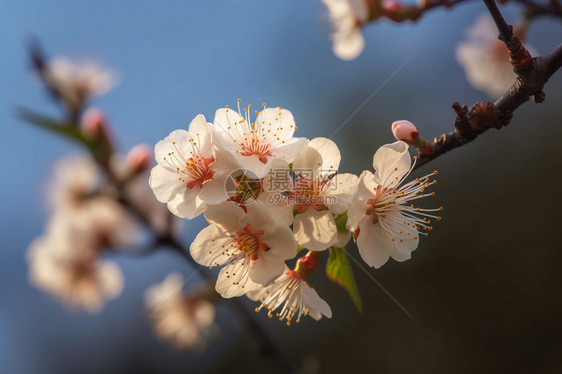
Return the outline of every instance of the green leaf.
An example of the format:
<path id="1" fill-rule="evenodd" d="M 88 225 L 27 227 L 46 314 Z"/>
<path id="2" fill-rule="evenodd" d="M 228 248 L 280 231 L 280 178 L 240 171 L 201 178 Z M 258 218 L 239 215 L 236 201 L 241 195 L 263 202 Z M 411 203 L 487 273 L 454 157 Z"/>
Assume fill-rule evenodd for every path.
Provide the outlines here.
<path id="1" fill-rule="evenodd" d="M 346 226 L 348 217 L 347 212 L 347 211 L 343 213 L 335 216 L 335 220 L 338 233 L 342 234 L 346 234 L 349 231 Z"/>
<path id="2" fill-rule="evenodd" d="M 298 245 L 297 246 L 297 253 L 301 252 L 301 251 L 306 249 L 305 247 Z"/>
<path id="3" fill-rule="evenodd" d="M 102 138 L 92 139 L 85 137 L 78 126 L 74 123 L 70 122 L 63 122 L 52 119 L 27 109 L 19 109 L 19 117 L 31 124 L 41 128 L 47 131 L 71 140 L 88 149 L 98 161 L 107 161 L 113 152 L 111 144 L 103 139 Z"/>
<path id="4" fill-rule="evenodd" d="M 67 123 L 62 123 L 56 120 L 54 120 L 26 109 L 20 109 L 19 114 L 20 117 L 27 122 L 50 132 L 61 135 L 91 149 L 93 146 L 92 142 L 85 138 L 78 127 Z"/>
<path id="5" fill-rule="evenodd" d="M 346 289 L 359 311 L 362 312 L 362 301 L 347 256 L 345 248 L 330 247 L 329 252 L 329 257 L 326 268 L 327 276 L 333 281 Z"/>

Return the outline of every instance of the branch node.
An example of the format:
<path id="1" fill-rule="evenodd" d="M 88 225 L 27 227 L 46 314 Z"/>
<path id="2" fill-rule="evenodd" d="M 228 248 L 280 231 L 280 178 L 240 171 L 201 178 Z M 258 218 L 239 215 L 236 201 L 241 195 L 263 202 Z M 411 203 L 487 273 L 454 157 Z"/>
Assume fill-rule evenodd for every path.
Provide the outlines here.
<path id="1" fill-rule="evenodd" d="M 478 102 L 472 106 L 466 115 L 466 120 L 467 120 L 474 135 L 478 135 L 484 132 L 494 126 L 498 120 L 499 116 L 499 113 L 493 103 L 487 101 L 485 102 Z"/>
<path id="2" fill-rule="evenodd" d="M 544 91 L 542 90 L 541 90 L 533 96 L 533 101 L 536 103 L 540 103 L 544 102 L 546 96 Z"/>
<path id="3" fill-rule="evenodd" d="M 516 35 L 512 35 L 510 39 L 506 44 L 509 51 L 510 61 L 515 70 L 522 71 L 528 69 L 531 65 L 532 56 L 529 52 L 523 45 L 520 40 Z"/>

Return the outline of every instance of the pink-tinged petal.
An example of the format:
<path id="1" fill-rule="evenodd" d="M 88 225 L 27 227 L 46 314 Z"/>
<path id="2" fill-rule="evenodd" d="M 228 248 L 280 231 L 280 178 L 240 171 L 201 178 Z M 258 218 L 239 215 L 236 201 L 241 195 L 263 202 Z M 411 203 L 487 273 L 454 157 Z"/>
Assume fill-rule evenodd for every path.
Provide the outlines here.
<path id="1" fill-rule="evenodd" d="M 168 207 L 172 213 L 182 218 L 192 219 L 198 216 L 204 212 L 207 206 L 198 196 L 201 191 L 199 187 L 196 187 L 192 189 L 185 189 L 182 195 L 178 195 L 172 200 L 168 202 Z"/>
<path id="2" fill-rule="evenodd" d="M 419 234 L 415 223 L 411 218 L 407 217 L 396 211 L 391 211 L 386 214 L 386 216 L 379 221 L 384 228 L 384 223 L 389 220 L 396 223 L 393 227 L 392 232 L 386 231 L 387 236 L 392 240 L 395 250 L 390 254 L 394 259 L 401 262 L 411 258 L 411 252 L 416 249 L 419 243 Z"/>
<path id="3" fill-rule="evenodd" d="M 151 171 L 149 180 L 149 184 L 154 193 L 154 194 L 158 201 L 165 203 L 170 201 L 185 190 L 185 185 L 178 177 L 175 171 L 171 171 L 157 164 Z"/>
<path id="4" fill-rule="evenodd" d="M 212 141 L 217 148 L 225 153 L 229 153 L 233 155 L 240 151 L 241 147 L 234 139 L 230 134 L 226 132 L 216 124 L 213 126 Z"/>
<path id="5" fill-rule="evenodd" d="M 293 205 L 289 205 L 286 200 L 281 200 L 285 197 L 279 192 L 274 192 L 262 191 L 258 198 L 258 201 L 265 205 L 269 212 L 270 216 L 274 217 L 278 225 L 284 226 L 288 226 L 292 225 L 294 219 L 293 210 Z"/>
<path id="6" fill-rule="evenodd" d="M 244 118 L 242 118 L 238 112 L 229 108 L 221 108 L 216 111 L 214 121 L 214 125 L 224 133 L 228 133 L 232 127 L 241 122 L 245 122 Z"/>
<path id="7" fill-rule="evenodd" d="M 215 175 L 212 180 L 207 181 L 203 184 L 199 198 L 207 204 L 210 205 L 215 205 L 225 201 L 230 197 L 227 194 L 225 189 L 226 179 L 227 176 L 223 174 L 222 176 Z"/>
<path id="8" fill-rule="evenodd" d="M 251 203 L 244 206 L 248 212 L 242 218 L 240 222 L 243 228 L 246 224 L 250 224 L 253 231 L 263 230 L 267 234 L 272 233 L 277 229 L 278 225 L 271 214 L 271 211 L 263 204 L 259 201 L 255 201 Z"/>
<path id="9" fill-rule="evenodd" d="M 340 164 L 341 158 L 341 154 L 336 144 L 331 140 L 327 138 L 320 137 L 313 139 L 309 142 L 309 146 L 319 152 L 322 158 L 322 164 L 321 169 L 323 175 L 327 175 L 335 173 L 338 169 Z"/>
<path id="10" fill-rule="evenodd" d="M 367 201 L 375 196 L 375 190 L 377 186 L 375 182 L 373 173 L 369 171 L 364 171 L 360 176 L 357 190 L 348 209 L 348 218 L 346 226 L 349 230 L 354 231 L 359 227 L 361 221 L 365 216 L 367 208 Z"/>
<path id="11" fill-rule="evenodd" d="M 310 170 L 311 169 L 317 170 L 322 168 L 322 156 L 317 150 L 310 146 L 310 142 L 305 146 L 303 146 L 297 157 L 295 159 L 293 163 L 293 170 L 298 173 L 300 169 Z"/>
<path id="12" fill-rule="evenodd" d="M 274 255 L 283 260 L 293 259 L 297 253 L 297 243 L 290 228 L 283 226 L 279 226 L 274 232 L 266 232 L 259 238 L 270 248 L 266 253 L 269 255 Z M 259 253 L 261 259 L 262 253 Z"/>
<path id="13" fill-rule="evenodd" d="M 216 290 L 222 297 L 227 298 L 242 296 L 248 291 L 255 289 L 256 285 L 250 278 L 250 274 L 251 260 L 247 257 L 242 257 L 234 260 L 226 265 L 219 273 L 215 287 Z"/>
<path id="14" fill-rule="evenodd" d="M 373 224 L 370 215 L 362 221 L 360 225 L 360 232 L 357 241 L 359 252 L 364 261 L 370 266 L 378 269 L 387 262 L 395 248 L 393 242 L 388 237 L 382 228 L 380 224 Z"/>
<path id="15" fill-rule="evenodd" d="M 271 128 L 275 135 L 276 140 L 279 144 L 283 141 L 285 141 L 292 137 L 296 129 L 294 118 L 290 111 L 277 107 L 275 108 L 267 108 L 260 112 L 260 113 L 256 119 L 256 126 L 266 129 Z"/>
<path id="16" fill-rule="evenodd" d="M 294 235 L 299 245 L 313 251 L 321 251 L 328 248 L 337 242 L 337 227 L 331 212 L 327 210 L 323 211 L 319 211 L 309 208 L 304 213 L 298 214 L 295 217 L 293 225 Z"/>
<path id="17" fill-rule="evenodd" d="M 173 153 L 183 158 L 188 157 L 193 148 L 191 142 L 188 140 L 193 138 L 193 135 L 184 130 L 174 130 L 171 134 L 164 139 L 158 142 L 155 147 L 155 158 L 158 163 L 165 167 L 169 167 L 175 171 L 175 166 L 170 165 L 170 153 Z"/>
<path id="18" fill-rule="evenodd" d="M 210 127 L 211 125 L 206 122 L 205 115 L 199 114 L 192 120 L 189 126 L 189 132 L 192 138 L 196 141 L 200 148 L 202 155 L 206 157 L 210 157 L 213 153 L 212 140 L 211 142 L 212 132 Z"/>
<path id="19" fill-rule="evenodd" d="M 332 318 L 332 312 L 330 307 L 327 302 L 322 299 L 317 293 L 314 289 L 305 284 L 301 286 L 301 294 L 306 306 L 310 311 L 310 316 L 316 320 L 319 320 L 323 315 L 328 318 Z"/>
<path id="20" fill-rule="evenodd" d="M 273 152 L 273 155 L 287 162 L 288 163 L 292 163 L 296 158 L 301 151 L 303 147 L 307 145 L 307 139 L 303 138 L 292 138 L 285 141 L 285 143 L 278 145 Z"/>
<path id="21" fill-rule="evenodd" d="M 266 286 L 283 273 L 285 266 L 284 259 L 278 256 L 280 253 L 271 249 L 266 252 L 260 252 L 258 260 L 252 262 L 250 270 L 250 277 L 253 282 Z M 296 245 L 295 247 L 295 256 L 296 254 Z"/>
<path id="22" fill-rule="evenodd" d="M 378 149 L 373 158 L 373 166 L 376 171 L 375 176 L 375 182 L 380 185 L 386 188 L 392 188 L 396 187 L 410 170 L 411 164 L 411 160 L 407 144 L 401 141 L 398 141 L 391 144 L 386 144 Z"/>
<path id="23" fill-rule="evenodd" d="M 337 214 L 341 214 L 348 210 L 356 193 L 360 178 L 353 174 L 344 173 L 342 174 L 338 174 L 333 177 L 328 187 L 327 198 L 327 205 L 331 212 Z M 330 199 L 329 197 L 333 197 L 335 199 Z"/>
<path id="24" fill-rule="evenodd" d="M 235 156 L 240 168 L 249 170 L 255 174 L 257 178 L 264 178 L 268 174 L 271 169 L 274 157 L 270 156 L 265 156 L 265 162 L 257 155 L 253 155 L 247 156 L 240 153 L 236 153 Z"/>
<path id="25" fill-rule="evenodd" d="M 235 242 L 231 237 L 226 236 L 224 232 L 214 225 L 210 225 L 199 232 L 189 249 L 192 257 L 198 263 L 202 265 L 211 267 L 224 265 L 237 251 L 237 247 Z"/>
<path id="26" fill-rule="evenodd" d="M 243 209 L 238 205 L 232 202 L 225 202 L 220 204 L 208 207 L 205 213 L 205 217 L 209 223 L 213 223 L 226 232 L 230 234 L 236 233 L 244 225 L 241 225 L 241 220 L 245 213 Z"/>

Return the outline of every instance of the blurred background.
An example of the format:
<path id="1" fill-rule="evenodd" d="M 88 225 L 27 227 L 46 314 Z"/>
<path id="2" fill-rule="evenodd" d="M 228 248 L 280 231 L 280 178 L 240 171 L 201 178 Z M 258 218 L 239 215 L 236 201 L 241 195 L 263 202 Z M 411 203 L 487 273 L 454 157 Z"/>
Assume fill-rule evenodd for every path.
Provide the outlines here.
<path id="1" fill-rule="evenodd" d="M 455 101 L 469 105 L 488 97 L 470 87 L 454 56 L 455 44 L 464 38 L 464 31 L 485 8 L 480 1 L 432 11 L 415 24 L 393 24 L 383 21 L 365 27 L 366 51 L 350 63 L 336 58 L 330 49 L 328 19 L 319 1 L 121 1 L 3 0 L 0 15 L 0 128 L 2 163 L 0 220 L 3 240 L 0 253 L 0 373 L 119 373 L 278 372 L 271 362 L 258 356 L 256 347 L 224 305 L 218 304 L 218 320 L 222 333 L 203 353 L 173 350 L 155 338 L 143 306 L 143 291 L 175 270 L 187 276 L 192 270 L 178 254 L 163 252 L 147 257 L 112 256 L 125 274 L 125 290 L 119 299 L 109 302 L 101 314 L 73 313 L 28 283 L 25 253 L 30 243 L 43 232 L 47 216 L 44 189 L 56 160 L 79 149 L 16 119 L 15 110 L 20 104 L 54 116 L 60 114 L 29 69 L 25 45 L 29 37 L 36 36 L 50 55 L 93 60 L 119 72 L 119 86 L 93 103 L 107 114 L 123 152 L 140 143 L 154 144 L 173 130 L 186 127 L 194 116 L 202 112 L 211 122 L 216 109 L 241 99 L 243 104 L 281 106 L 292 111 L 299 127 L 298 136 L 329 136 L 378 88 L 378 92 L 333 138 L 343 154 L 340 171 L 359 173 L 371 168 L 372 156 L 378 147 L 393 140 L 389 124 L 402 118 L 414 122 L 427 139 L 451 130 L 454 114 L 450 106 Z M 416 172 L 416 176 L 438 169 L 437 197 L 422 201 L 424 207 L 444 206 L 443 218 L 405 264 L 391 261 L 379 270 L 367 270 L 417 319 L 414 323 L 359 267 L 353 267 L 364 300 L 364 313 L 359 313 L 343 289 L 334 285 L 319 270 L 310 281 L 333 309 L 333 317 L 289 327 L 268 318 L 263 311 L 255 317 L 294 362 L 309 372 L 446 373 L 500 372 L 559 373 L 562 369 L 562 267 L 559 193 L 561 156 L 557 149 L 562 138 L 562 72 L 557 73 L 546 86 L 546 101 L 539 105 L 527 103 L 518 110 L 510 126 L 500 131 L 492 130 L 470 144 L 436 160 Z M 529 40 L 542 55 L 548 53 L 562 40 L 561 20 L 540 18 L 531 25 Z M 203 218 L 185 222 L 181 237 L 187 245 L 205 224 Z M 519 18 L 518 6 L 503 6 L 507 20 L 513 22 Z M 405 61 L 409 61 L 383 88 L 382 84 Z M 246 299 L 250 311 L 256 306 Z"/>

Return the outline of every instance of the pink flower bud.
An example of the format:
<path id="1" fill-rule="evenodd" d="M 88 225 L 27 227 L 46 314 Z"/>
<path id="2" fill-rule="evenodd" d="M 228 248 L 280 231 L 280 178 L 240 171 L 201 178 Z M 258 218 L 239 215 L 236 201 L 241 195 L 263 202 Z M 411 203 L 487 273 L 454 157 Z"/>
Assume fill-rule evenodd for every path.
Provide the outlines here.
<path id="1" fill-rule="evenodd" d="M 152 154 L 151 150 L 149 146 L 145 144 L 139 144 L 132 148 L 127 155 L 126 162 L 127 165 L 130 170 L 135 173 L 142 173 L 150 167 L 152 163 Z"/>
<path id="2" fill-rule="evenodd" d="M 406 120 L 402 120 L 396 121 L 392 124 L 392 132 L 394 136 L 397 140 L 406 142 L 406 143 L 410 144 L 418 138 L 419 132 L 416 126 L 412 123 Z"/>
<path id="3" fill-rule="evenodd" d="M 382 7 L 384 15 L 389 19 L 397 22 L 401 21 L 400 12 L 401 12 L 403 8 L 403 4 L 401 2 L 393 0 L 387 0 L 382 3 Z"/>
<path id="4" fill-rule="evenodd" d="M 109 125 L 107 120 L 103 112 L 94 108 L 87 110 L 83 116 L 81 126 L 83 134 L 87 137 L 92 138 L 100 138 L 102 137 L 108 140 L 108 133 Z"/>

